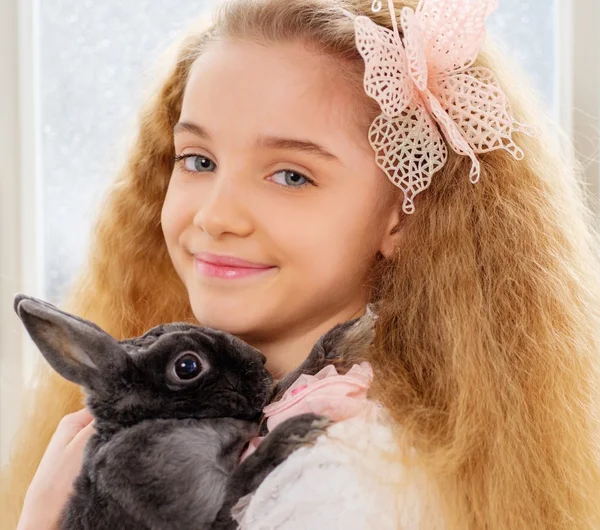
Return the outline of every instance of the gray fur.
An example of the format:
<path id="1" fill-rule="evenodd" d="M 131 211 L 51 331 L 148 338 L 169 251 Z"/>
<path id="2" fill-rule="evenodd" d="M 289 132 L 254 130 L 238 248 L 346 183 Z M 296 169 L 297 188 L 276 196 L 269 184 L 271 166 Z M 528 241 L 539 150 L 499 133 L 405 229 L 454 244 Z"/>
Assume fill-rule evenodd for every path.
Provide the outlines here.
<path id="1" fill-rule="evenodd" d="M 325 431 L 330 422 L 327 418 L 316 416 L 312 414 L 303 414 L 291 418 L 281 423 L 271 432 L 267 432 L 266 423 L 261 424 L 261 434 L 266 437 L 253 454 L 244 461 L 233 473 L 228 483 L 228 491 L 222 508 L 211 530 L 231 530 L 237 528 L 231 516 L 234 507 L 239 499 L 255 491 L 269 473 L 281 463 L 300 446 L 311 444 Z M 273 400 L 277 400 L 297 379 L 302 374 L 314 375 L 327 365 L 334 364 L 341 373 L 346 373 L 353 364 L 364 360 L 363 356 L 374 337 L 376 315 L 368 311 L 363 317 L 357 318 L 338 324 L 320 338 L 304 362 L 275 385 Z"/>
<path id="2" fill-rule="evenodd" d="M 63 512 L 60 528 L 64 530 L 101 530 L 108 529 L 153 530 L 166 529 L 231 530 L 237 527 L 231 516 L 231 509 L 241 497 L 253 492 L 268 474 L 297 448 L 310 443 L 327 428 L 328 420 L 310 413 L 288 419 L 273 430 L 255 452 L 238 466 L 239 457 L 246 443 L 256 435 L 263 408 L 274 395 L 280 395 L 302 373 L 315 373 L 331 361 L 343 365 L 342 358 L 350 352 L 344 342 L 354 343 L 357 329 L 373 327 L 364 318 L 355 326 L 356 320 L 338 325 L 320 339 L 304 363 L 275 386 L 264 365 L 265 359 L 260 352 L 235 336 L 213 329 L 184 323 L 162 324 L 139 337 L 118 341 L 93 323 L 65 312 L 44 301 L 20 294 L 15 296 L 14 307 L 31 337 L 51 366 L 65 378 L 83 386 L 86 394 L 86 404 L 95 418 L 95 431 L 85 449 L 82 469 L 74 484 L 74 491 Z M 189 380 L 178 378 L 174 363 L 186 352 L 191 352 L 201 368 L 199 375 Z"/>

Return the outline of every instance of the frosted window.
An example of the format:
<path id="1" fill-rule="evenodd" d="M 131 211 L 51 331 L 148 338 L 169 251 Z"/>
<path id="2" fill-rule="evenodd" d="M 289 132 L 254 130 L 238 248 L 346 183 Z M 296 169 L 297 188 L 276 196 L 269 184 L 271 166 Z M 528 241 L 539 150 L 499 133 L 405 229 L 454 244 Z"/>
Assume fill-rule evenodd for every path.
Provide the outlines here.
<path id="1" fill-rule="evenodd" d="M 86 238 L 100 198 L 106 186 L 122 163 L 123 128 L 134 122 L 140 101 L 144 70 L 161 50 L 197 15 L 211 9 L 215 0 L 170 0 L 166 2 L 154 0 L 40 0 L 40 81 L 42 141 L 41 165 L 43 188 L 44 273 L 47 298 L 57 303 L 80 264 L 87 248 Z M 535 83 L 552 104 L 554 96 L 554 38 L 554 1 L 500 0 L 501 7 L 490 19 L 490 31 L 506 43 L 510 52 L 525 63 Z"/>
<path id="2" fill-rule="evenodd" d="M 556 71 L 556 54 L 555 49 L 557 36 L 556 21 L 557 0 L 533 0 L 529 1 L 519 0 L 500 0 L 498 10 L 490 16 L 488 27 L 491 34 L 504 45 L 507 53 L 521 62 L 529 73 L 532 81 L 545 97 L 548 105 L 554 108 L 556 93 L 555 81 Z"/>
<path id="3" fill-rule="evenodd" d="M 57 301 L 79 266 L 85 253 L 90 226 L 95 217 L 99 199 L 122 162 L 124 126 L 132 127 L 141 98 L 144 70 L 193 18 L 213 7 L 210 0 L 170 0 L 166 2 L 151 0 L 41 0 L 39 4 L 40 46 L 40 79 L 42 139 L 42 167 L 46 298 Z"/>

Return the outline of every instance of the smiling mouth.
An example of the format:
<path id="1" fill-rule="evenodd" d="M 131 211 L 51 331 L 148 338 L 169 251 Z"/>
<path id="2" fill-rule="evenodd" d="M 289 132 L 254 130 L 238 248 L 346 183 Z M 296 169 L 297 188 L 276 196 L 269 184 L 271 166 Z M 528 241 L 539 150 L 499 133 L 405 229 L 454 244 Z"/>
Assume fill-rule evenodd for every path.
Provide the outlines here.
<path id="1" fill-rule="evenodd" d="M 269 273 L 278 268 L 274 266 L 247 267 L 249 266 L 235 266 L 227 264 L 217 264 L 208 262 L 201 259 L 195 258 L 195 269 L 197 273 L 203 276 L 212 278 L 229 279 L 229 280 L 261 276 Z"/>
<path id="2" fill-rule="evenodd" d="M 237 268 L 247 268 L 249 269 L 254 268 L 258 269 L 271 268 L 273 265 L 246 260 L 233 256 L 215 254 L 207 252 L 194 253 L 195 258 L 200 261 L 219 266 L 225 266 Z"/>

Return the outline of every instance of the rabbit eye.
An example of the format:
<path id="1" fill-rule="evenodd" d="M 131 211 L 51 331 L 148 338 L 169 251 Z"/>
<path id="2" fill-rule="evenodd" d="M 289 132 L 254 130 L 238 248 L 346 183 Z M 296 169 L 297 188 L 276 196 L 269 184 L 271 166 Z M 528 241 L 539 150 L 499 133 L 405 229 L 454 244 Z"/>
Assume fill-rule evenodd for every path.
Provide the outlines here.
<path id="1" fill-rule="evenodd" d="M 201 359 L 194 353 L 188 352 L 178 357 L 174 364 L 173 370 L 176 377 L 178 380 L 188 381 L 197 377 L 203 371 L 203 365 Z"/>

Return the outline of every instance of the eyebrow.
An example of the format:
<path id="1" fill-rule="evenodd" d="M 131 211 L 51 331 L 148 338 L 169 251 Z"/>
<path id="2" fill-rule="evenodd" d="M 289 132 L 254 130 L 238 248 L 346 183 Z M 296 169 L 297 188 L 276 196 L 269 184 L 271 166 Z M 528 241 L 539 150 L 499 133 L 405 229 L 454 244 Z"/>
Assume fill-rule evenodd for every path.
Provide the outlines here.
<path id="1" fill-rule="evenodd" d="M 313 142 L 298 139 L 286 138 L 274 136 L 259 136 L 256 143 L 257 147 L 270 148 L 275 149 L 300 151 L 318 156 L 326 160 L 341 163 L 338 157 L 322 146 Z M 179 122 L 174 126 L 173 133 L 175 135 L 182 132 L 187 132 L 203 139 L 210 139 L 210 135 L 205 128 L 197 124 L 190 122 Z"/>

